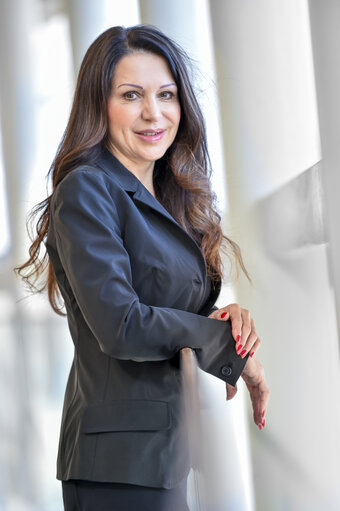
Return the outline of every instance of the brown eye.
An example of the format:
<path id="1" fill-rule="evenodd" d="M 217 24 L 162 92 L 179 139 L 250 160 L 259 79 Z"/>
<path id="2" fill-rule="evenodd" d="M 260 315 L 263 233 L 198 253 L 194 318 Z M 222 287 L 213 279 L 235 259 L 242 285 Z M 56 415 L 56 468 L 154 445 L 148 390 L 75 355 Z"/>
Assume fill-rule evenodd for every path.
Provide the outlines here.
<path id="1" fill-rule="evenodd" d="M 165 91 L 161 93 L 161 95 L 163 98 L 164 99 L 170 99 L 174 96 L 173 92 L 169 91 Z"/>
<path id="2" fill-rule="evenodd" d="M 135 99 L 135 97 L 130 97 L 132 96 L 130 95 L 134 95 L 136 96 L 137 93 L 134 91 L 129 91 L 125 93 L 124 92 L 123 97 L 129 100 Z"/>

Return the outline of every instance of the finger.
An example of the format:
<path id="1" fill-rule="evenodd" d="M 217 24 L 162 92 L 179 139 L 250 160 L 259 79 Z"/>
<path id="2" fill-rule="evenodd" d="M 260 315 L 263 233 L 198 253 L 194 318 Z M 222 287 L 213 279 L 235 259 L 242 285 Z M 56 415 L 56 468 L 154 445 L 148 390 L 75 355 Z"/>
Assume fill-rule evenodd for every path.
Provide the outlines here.
<path id="1" fill-rule="evenodd" d="M 237 391 L 237 385 L 233 386 L 230 384 L 226 383 L 226 400 L 230 400 L 236 395 Z"/>
<path id="2" fill-rule="evenodd" d="M 251 317 L 251 331 L 245 344 L 242 348 L 243 349 L 238 351 L 238 352 L 243 359 L 246 355 L 246 354 L 254 351 L 253 347 L 254 347 L 258 339 L 257 334 L 255 327 L 254 321 Z M 259 347 L 259 343 L 258 342 L 257 348 Z"/>
<path id="3" fill-rule="evenodd" d="M 236 343 L 240 343 L 243 322 L 242 315 L 242 311 L 241 307 L 237 304 L 232 304 L 228 306 L 232 328 L 232 333 L 234 340 L 235 338 Z"/>
<path id="4" fill-rule="evenodd" d="M 229 311 L 222 311 L 220 314 L 220 318 L 224 320 L 228 320 L 230 318 L 230 314 Z"/>
<path id="5" fill-rule="evenodd" d="M 229 312 L 226 307 L 224 307 L 213 311 L 208 317 L 211 318 L 224 320 L 228 320 L 230 316 Z"/>
<path id="6" fill-rule="evenodd" d="M 237 354 L 242 356 L 243 359 L 245 357 L 247 353 L 247 349 L 245 349 L 245 346 L 247 342 L 249 336 L 252 330 L 251 326 L 251 322 L 250 313 L 247 309 L 241 309 L 242 325 L 242 327 L 241 336 L 238 336 L 238 342 L 236 346 L 236 350 Z"/>
<path id="7" fill-rule="evenodd" d="M 215 311 L 216 316 L 214 316 L 218 319 L 224 320 L 226 321 L 230 319 L 230 314 L 228 309 L 227 311 L 227 307 L 223 307 Z"/>
<path id="8" fill-rule="evenodd" d="M 243 358 L 245 357 L 255 343 L 257 339 L 257 337 L 256 333 L 252 332 L 251 332 L 245 345 L 240 344 L 237 349 L 237 353 Z"/>
<path id="9" fill-rule="evenodd" d="M 244 351 L 246 343 L 250 334 L 252 330 L 250 313 L 249 310 L 245 309 L 241 309 L 242 325 L 241 340 L 240 338 L 239 344 L 237 347 L 237 353 L 240 354 Z"/>
<path id="10" fill-rule="evenodd" d="M 254 357 L 255 354 L 258 350 L 261 344 L 261 342 L 260 338 L 257 338 L 256 341 L 252 347 L 250 348 L 249 353 L 250 357 Z"/>
<path id="11" fill-rule="evenodd" d="M 257 390 L 257 396 L 254 400 L 253 405 L 253 411 L 254 421 L 258 426 L 260 430 L 265 426 L 265 414 L 267 409 L 269 397 L 269 389 L 265 383 L 261 383 Z"/>

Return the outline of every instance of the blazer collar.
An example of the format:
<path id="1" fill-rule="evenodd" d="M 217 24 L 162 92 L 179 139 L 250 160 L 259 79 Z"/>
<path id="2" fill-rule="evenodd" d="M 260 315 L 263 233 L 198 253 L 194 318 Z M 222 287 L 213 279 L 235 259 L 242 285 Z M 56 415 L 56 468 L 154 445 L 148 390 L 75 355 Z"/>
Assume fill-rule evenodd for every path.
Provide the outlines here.
<path id="1" fill-rule="evenodd" d="M 116 156 L 111 153 L 107 148 L 105 148 L 98 160 L 97 165 L 111 177 L 118 181 L 121 187 L 126 191 L 133 192 L 132 196 L 133 200 L 141 202 L 146 205 L 155 210 L 174 224 L 182 231 L 193 249 L 196 251 L 200 260 L 203 276 L 204 274 L 204 282 L 206 282 L 207 276 L 207 269 L 204 255 L 199 245 L 189 234 L 172 216 L 162 205 L 149 191 L 137 177 L 120 162 Z M 221 282 L 219 282 L 216 289 L 212 293 L 215 301 L 220 292 Z"/>
<path id="2" fill-rule="evenodd" d="M 135 192 L 139 186 L 139 183 L 141 183 L 138 178 L 119 161 L 117 157 L 110 152 L 106 147 L 104 149 L 97 161 L 98 166 L 107 173 L 110 177 L 114 177 L 119 183 L 121 187 L 128 191 Z"/>
<path id="3" fill-rule="evenodd" d="M 149 191 L 137 177 L 120 162 L 116 156 L 112 154 L 106 147 L 98 161 L 98 165 L 108 174 L 116 180 L 125 191 L 133 192 L 133 199 L 142 202 L 151 208 L 157 210 L 159 213 L 167 218 L 185 232 L 200 250 L 200 248 L 193 238 L 184 230 L 172 216 L 162 205 Z"/>

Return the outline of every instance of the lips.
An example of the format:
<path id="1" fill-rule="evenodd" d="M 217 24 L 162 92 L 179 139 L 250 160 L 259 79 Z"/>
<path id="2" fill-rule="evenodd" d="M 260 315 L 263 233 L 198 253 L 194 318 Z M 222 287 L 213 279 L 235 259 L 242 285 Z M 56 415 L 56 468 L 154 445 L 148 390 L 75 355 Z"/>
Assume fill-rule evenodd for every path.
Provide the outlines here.
<path id="1" fill-rule="evenodd" d="M 149 129 L 151 130 L 139 131 L 141 132 L 135 132 L 137 136 L 138 137 L 143 140 L 149 143 L 158 142 L 156 141 L 161 140 L 166 130 L 164 129 L 157 130 L 153 130 Z"/>
<path id="2" fill-rule="evenodd" d="M 154 136 L 164 132 L 166 130 L 162 129 L 156 130 L 148 129 L 147 130 L 136 132 L 138 134 L 146 136 Z"/>

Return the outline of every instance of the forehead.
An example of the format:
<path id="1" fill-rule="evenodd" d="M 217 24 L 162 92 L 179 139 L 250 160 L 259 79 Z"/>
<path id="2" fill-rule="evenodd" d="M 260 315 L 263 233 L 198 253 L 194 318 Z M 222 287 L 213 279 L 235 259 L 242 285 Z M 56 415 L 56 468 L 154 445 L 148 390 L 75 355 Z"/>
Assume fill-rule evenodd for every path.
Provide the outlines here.
<path id="1" fill-rule="evenodd" d="M 113 84 L 116 87 L 125 82 L 130 82 L 142 85 L 152 84 L 153 85 L 161 85 L 169 81 L 175 81 L 168 64 L 165 58 L 161 56 L 151 53 L 140 52 L 127 55 L 121 58 L 116 66 L 113 77 Z"/>

